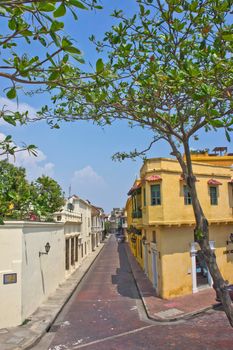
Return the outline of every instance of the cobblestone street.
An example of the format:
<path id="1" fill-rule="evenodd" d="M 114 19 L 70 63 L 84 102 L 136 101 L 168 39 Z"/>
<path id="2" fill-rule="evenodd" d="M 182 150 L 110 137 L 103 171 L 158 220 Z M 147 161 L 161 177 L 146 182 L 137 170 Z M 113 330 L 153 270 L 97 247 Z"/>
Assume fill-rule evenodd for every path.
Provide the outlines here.
<path id="1" fill-rule="evenodd" d="M 78 349 L 99 350 L 150 349 L 200 349 L 198 350 L 232 349 L 233 339 L 233 332 L 222 310 L 211 310 L 202 315 L 189 320 L 170 323 L 157 323 L 147 319 L 141 300 L 139 296 L 125 250 L 125 244 L 117 244 L 114 236 L 112 236 L 86 276 L 50 330 L 33 349 L 37 350 L 48 349 L 53 350 Z"/>

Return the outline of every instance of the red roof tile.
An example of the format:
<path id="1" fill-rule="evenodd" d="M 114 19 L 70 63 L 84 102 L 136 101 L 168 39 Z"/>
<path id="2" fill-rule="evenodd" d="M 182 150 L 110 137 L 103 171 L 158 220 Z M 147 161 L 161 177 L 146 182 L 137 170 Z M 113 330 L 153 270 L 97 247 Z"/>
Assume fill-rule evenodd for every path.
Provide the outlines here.
<path id="1" fill-rule="evenodd" d="M 161 176 L 157 175 L 152 175 L 146 178 L 146 180 L 150 182 L 157 181 L 161 181 L 162 180 Z"/>
<path id="2" fill-rule="evenodd" d="M 137 184 L 136 184 L 131 188 L 127 194 L 130 195 L 139 188 L 141 187 L 141 182 Z"/>
<path id="3" fill-rule="evenodd" d="M 213 179 L 209 179 L 211 180 L 208 180 L 207 184 L 208 182 L 208 185 L 213 185 L 217 186 L 218 185 L 222 185 L 222 183 L 217 180 Z"/>

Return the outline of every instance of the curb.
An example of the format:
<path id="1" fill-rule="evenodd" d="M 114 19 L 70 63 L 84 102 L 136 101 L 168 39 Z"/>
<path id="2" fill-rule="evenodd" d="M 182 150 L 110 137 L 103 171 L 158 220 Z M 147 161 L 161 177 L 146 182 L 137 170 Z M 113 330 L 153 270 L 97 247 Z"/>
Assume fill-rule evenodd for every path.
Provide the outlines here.
<path id="1" fill-rule="evenodd" d="M 128 244 L 126 246 L 125 244 L 125 249 L 128 259 L 131 270 L 139 295 L 141 299 L 147 316 L 150 320 L 162 323 L 179 321 L 183 319 L 187 320 L 204 313 L 212 309 L 217 309 L 221 307 L 221 303 L 217 303 L 198 310 L 180 315 L 175 316 L 177 317 L 172 317 L 164 319 L 159 317 L 153 316 L 150 313 L 143 296 L 139 285 L 134 272 L 131 262 L 131 258 L 133 258 L 128 254 L 131 254 Z"/>

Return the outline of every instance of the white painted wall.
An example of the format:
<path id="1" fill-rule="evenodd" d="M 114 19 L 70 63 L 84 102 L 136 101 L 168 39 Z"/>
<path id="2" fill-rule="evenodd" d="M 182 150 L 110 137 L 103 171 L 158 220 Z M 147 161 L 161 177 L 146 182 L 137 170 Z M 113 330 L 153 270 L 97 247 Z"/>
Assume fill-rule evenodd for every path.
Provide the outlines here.
<path id="1" fill-rule="evenodd" d="M 43 301 L 47 299 L 49 295 L 55 291 L 58 286 L 65 278 L 65 265 L 64 261 L 65 253 L 64 229 L 62 224 L 46 223 L 35 223 L 35 227 L 30 223 L 26 223 L 23 228 L 22 261 L 23 261 L 22 268 L 22 319 L 27 318 Z M 51 247 L 48 255 L 43 254 L 39 258 L 39 251 L 45 252 L 45 245 L 48 241 Z"/>
<path id="2" fill-rule="evenodd" d="M 85 241 L 86 243 L 86 255 L 88 255 L 91 251 L 91 235 L 90 237 L 91 231 L 91 205 L 87 202 L 79 198 L 74 201 L 74 203 L 77 207 L 82 216 L 81 233 L 81 235 L 80 235 L 84 249 L 84 257 L 85 255 Z"/>
<path id="3" fill-rule="evenodd" d="M 6 225 L 0 225 L 0 328 L 21 324 L 22 320 L 21 315 L 21 282 L 22 260 L 22 253 L 21 255 L 22 247 L 22 228 L 18 227 L 13 227 L 11 228 Z M 17 283 L 13 284 L 3 285 L 3 275 L 9 273 L 17 273 Z"/>
<path id="4" fill-rule="evenodd" d="M 4 226 L 0 226 L 0 317 L 0 328 L 15 326 L 21 324 L 29 315 L 33 313 L 42 302 L 47 299 L 49 295 L 55 291 L 59 284 L 64 280 L 65 276 L 64 252 L 65 248 L 64 243 L 64 229 L 63 224 L 59 223 L 17 222 L 6 222 Z M 6 273 L 17 273 L 17 283 L 8 285 L 3 285 L 3 275 Z M 49 242 L 51 248 L 48 254 L 39 256 L 39 251 L 45 251 L 44 245 Z"/>

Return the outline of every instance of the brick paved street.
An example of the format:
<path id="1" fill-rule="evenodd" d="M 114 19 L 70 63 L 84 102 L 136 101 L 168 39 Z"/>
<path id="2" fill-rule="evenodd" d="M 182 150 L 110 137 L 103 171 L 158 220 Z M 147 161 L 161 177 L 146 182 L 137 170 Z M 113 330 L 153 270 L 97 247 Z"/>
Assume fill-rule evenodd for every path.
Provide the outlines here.
<path id="1" fill-rule="evenodd" d="M 117 244 L 113 236 L 109 241 L 76 292 L 65 307 L 51 330 L 33 350 L 63 350 L 67 349 L 108 350 L 121 350 L 130 349 L 135 350 L 166 349 L 197 349 L 202 350 L 233 349 L 233 330 L 229 325 L 223 312 L 214 310 L 209 311 L 191 320 L 174 323 L 158 323 L 147 320 L 136 287 L 127 258 L 124 244 Z"/>

